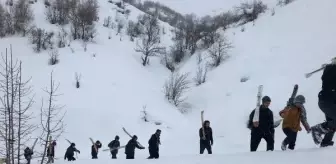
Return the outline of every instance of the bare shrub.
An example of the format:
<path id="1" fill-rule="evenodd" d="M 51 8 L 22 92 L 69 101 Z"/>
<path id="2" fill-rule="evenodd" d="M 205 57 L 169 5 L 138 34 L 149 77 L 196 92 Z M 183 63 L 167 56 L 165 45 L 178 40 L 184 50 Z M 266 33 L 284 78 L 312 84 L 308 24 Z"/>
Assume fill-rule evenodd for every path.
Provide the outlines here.
<path id="1" fill-rule="evenodd" d="M 229 43 L 227 39 L 224 37 L 220 37 L 216 42 L 216 43 L 211 46 L 208 50 L 208 52 L 211 58 L 211 63 L 209 64 L 213 67 L 217 67 L 224 61 L 229 57 L 228 51 L 233 47 L 231 43 Z"/>
<path id="2" fill-rule="evenodd" d="M 257 19 L 259 15 L 259 14 L 263 13 L 267 10 L 267 6 L 260 0 L 255 0 L 251 3 L 243 3 L 238 7 L 236 7 L 236 10 L 239 14 L 240 18 L 243 22 L 243 24 L 248 23 L 246 22 L 251 22 Z"/>
<path id="3" fill-rule="evenodd" d="M 109 16 L 108 17 L 104 19 L 104 23 L 103 26 L 109 28 L 110 28 L 112 20 L 112 18 L 113 17 Z"/>
<path id="4" fill-rule="evenodd" d="M 198 86 L 206 82 L 207 75 L 207 71 L 208 71 L 206 66 L 203 66 L 203 67 L 199 64 L 196 72 L 196 76 L 194 77 L 194 81 L 196 84 L 196 86 Z"/>
<path id="5" fill-rule="evenodd" d="M 77 71 L 75 74 L 76 86 L 76 88 L 80 88 L 80 85 L 81 75 L 82 74 L 78 75 Z"/>
<path id="6" fill-rule="evenodd" d="M 59 63 L 59 53 L 57 49 L 54 49 L 49 53 L 50 57 L 48 63 L 50 65 L 57 65 L 55 64 Z"/>
<path id="7" fill-rule="evenodd" d="M 44 164 L 46 155 L 47 155 L 47 149 L 51 141 L 48 141 L 53 137 L 54 140 L 57 140 L 59 137 L 64 131 L 64 125 L 63 120 L 65 115 L 62 111 L 63 106 L 56 104 L 57 100 L 57 97 L 60 96 L 57 92 L 58 92 L 59 84 L 55 84 L 55 82 L 53 79 L 53 74 L 51 71 L 50 83 L 50 87 L 43 90 L 47 93 L 48 96 L 47 101 L 47 107 L 44 107 L 44 100 L 42 99 L 41 111 L 40 115 L 41 119 L 41 127 L 43 132 L 41 136 L 42 143 L 43 149 L 44 150 L 42 155 L 40 164 Z M 49 159 L 47 160 L 52 160 L 53 162 L 53 159 Z"/>
<path id="8" fill-rule="evenodd" d="M 135 38 L 143 34 L 143 29 L 139 22 L 137 23 L 134 22 L 130 20 L 128 23 L 127 29 L 127 33 L 131 38 Z"/>
<path id="9" fill-rule="evenodd" d="M 31 34 L 30 37 L 31 43 L 37 45 L 34 48 L 34 49 L 36 52 L 40 52 L 42 47 L 43 50 L 51 49 L 53 48 L 53 44 L 52 40 L 51 40 L 54 35 L 54 33 L 52 32 L 47 32 L 43 29 L 39 28 L 31 30 Z"/>
<path id="10" fill-rule="evenodd" d="M 13 9 L 13 13 L 14 27 L 15 31 L 19 32 L 23 34 L 24 37 L 30 25 L 34 18 L 33 13 L 31 7 L 27 1 L 25 0 L 18 0 L 15 4 Z"/>
<path id="11" fill-rule="evenodd" d="M 0 37 L 4 37 L 6 35 L 5 24 L 5 18 L 6 20 L 5 13 L 6 13 L 4 8 L 0 2 Z"/>
<path id="12" fill-rule="evenodd" d="M 170 54 L 172 58 L 175 63 L 180 63 L 185 57 L 187 53 L 186 54 L 186 49 L 184 47 L 183 41 L 179 40 L 181 41 L 175 41 L 174 45 L 170 47 Z"/>
<path id="13" fill-rule="evenodd" d="M 173 72 L 169 78 L 166 82 L 164 86 L 164 90 L 165 96 L 169 102 L 173 103 L 176 106 L 178 106 L 186 100 L 185 96 L 184 98 L 184 93 L 190 88 L 189 86 L 190 82 L 188 79 L 189 73 L 180 74 L 177 72 Z"/>
<path id="14" fill-rule="evenodd" d="M 149 57 L 158 55 L 159 54 L 164 54 L 165 52 L 165 47 L 162 47 L 159 45 L 160 41 L 160 30 L 159 26 L 158 21 L 156 18 L 149 15 L 143 15 L 140 20 L 140 22 L 142 22 L 144 26 L 144 33 L 142 36 L 142 40 L 140 45 L 137 41 L 137 45 L 136 52 L 141 52 L 142 54 L 142 62 L 143 66 L 147 66 L 149 59 Z"/>
<path id="15" fill-rule="evenodd" d="M 149 122 L 147 110 L 146 112 L 146 105 L 143 106 L 143 111 L 141 111 L 143 115 L 141 118 L 144 122 Z"/>
<path id="16" fill-rule="evenodd" d="M 60 32 L 59 30 L 58 39 L 58 48 L 64 48 L 66 45 L 66 39 L 68 35 L 68 34 L 64 28 L 62 28 Z"/>
<path id="17" fill-rule="evenodd" d="M 76 2 L 74 2 L 71 0 L 54 0 L 50 6 L 46 8 L 46 12 L 45 12 L 47 20 L 50 20 L 48 21 L 52 24 L 58 23 L 56 24 L 62 25 L 67 24 L 69 21 L 69 17 L 70 11 L 74 9 L 76 4 Z"/>
<path id="18" fill-rule="evenodd" d="M 278 1 L 277 5 L 280 6 L 284 6 L 289 4 L 295 1 L 296 0 L 278 0 Z"/>
<path id="19" fill-rule="evenodd" d="M 241 76 L 240 82 L 245 82 L 249 80 L 251 78 L 248 76 L 243 76 L 242 78 Z"/>
<path id="20" fill-rule="evenodd" d="M 170 53 L 169 53 L 162 55 L 161 61 L 163 65 L 165 65 L 166 68 L 172 72 L 176 71 L 175 70 L 175 67 L 174 60 Z"/>

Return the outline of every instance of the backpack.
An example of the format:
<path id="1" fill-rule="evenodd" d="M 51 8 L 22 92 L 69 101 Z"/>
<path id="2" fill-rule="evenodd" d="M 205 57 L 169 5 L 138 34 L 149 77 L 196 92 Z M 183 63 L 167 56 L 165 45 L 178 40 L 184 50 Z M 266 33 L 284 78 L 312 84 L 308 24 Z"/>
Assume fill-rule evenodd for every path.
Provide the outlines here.
<path id="1" fill-rule="evenodd" d="M 300 127 L 301 117 L 301 109 L 298 107 L 293 105 L 285 107 L 279 114 L 283 119 L 282 129 L 283 128 L 289 128 L 294 131 L 297 132 L 302 130 L 301 125 Z"/>

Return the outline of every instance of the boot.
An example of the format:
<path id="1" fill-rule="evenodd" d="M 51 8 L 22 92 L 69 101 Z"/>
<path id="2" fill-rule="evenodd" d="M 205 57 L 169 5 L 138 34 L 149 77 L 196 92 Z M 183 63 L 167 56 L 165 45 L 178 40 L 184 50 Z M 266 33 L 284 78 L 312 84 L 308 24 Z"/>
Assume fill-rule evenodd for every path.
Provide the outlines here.
<path id="1" fill-rule="evenodd" d="M 287 148 L 287 145 L 284 140 L 281 145 L 281 148 L 284 152 Z"/>
<path id="2" fill-rule="evenodd" d="M 321 124 L 318 124 L 312 127 L 311 130 L 312 137 L 316 145 L 319 145 L 322 141 L 323 140 L 322 135 L 326 134 L 328 131 L 329 130 L 325 128 L 322 126 L 322 122 Z"/>

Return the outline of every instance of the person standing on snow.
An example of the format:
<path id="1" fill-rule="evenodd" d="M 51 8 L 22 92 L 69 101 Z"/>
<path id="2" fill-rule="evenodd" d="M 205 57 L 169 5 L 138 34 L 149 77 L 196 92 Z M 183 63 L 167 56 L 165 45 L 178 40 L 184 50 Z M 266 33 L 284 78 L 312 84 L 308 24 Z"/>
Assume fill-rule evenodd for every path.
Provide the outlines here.
<path id="1" fill-rule="evenodd" d="M 92 159 L 98 159 L 98 152 L 99 148 L 103 147 L 102 146 L 101 142 L 98 140 L 97 140 L 94 145 L 91 146 L 91 151 Z M 96 149 L 97 147 L 97 151 Z"/>
<path id="2" fill-rule="evenodd" d="M 159 129 L 157 129 L 155 134 L 152 135 L 148 142 L 149 146 L 148 149 L 149 147 L 149 152 L 150 156 L 146 159 L 154 159 L 152 158 L 158 159 L 159 157 L 159 145 L 161 144 L 160 141 L 161 130 Z"/>
<path id="3" fill-rule="evenodd" d="M 74 157 L 74 152 L 78 152 L 80 155 L 80 151 L 76 149 L 75 144 L 76 143 L 71 143 L 71 145 L 67 148 L 64 158 L 64 160 L 68 159 L 68 161 L 75 161 L 76 159 Z"/>
<path id="4" fill-rule="evenodd" d="M 108 145 L 109 148 L 111 149 L 112 159 L 117 159 L 118 149 L 116 148 L 120 147 L 119 136 L 117 136 L 119 135 L 115 136 L 115 140 L 111 141 Z"/>
<path id="5" fill-rule="evenodd" d="M 273 113 L 269 108 L 271 101 L 270 97 L 266 96 L 265 95 L 262 99 L 262 104 L 259 109 L 259 123 L 254 125 L 253 120 L 255 110 L 252 111 L 249 117 L 249 123 L 248 125 L 251 130 L 251 132 L 250 151 L 252 152 L 256 151 L 261 141 L 261 139 L 265 139 L 267 143 L 267 151 L 273 151 L 274 149 L 274 122 Z"/>
<path id="6" fill-rule="evenodd" d="M 27 161 L 27 164 L 30 164 L 31 158 L 32 160 L 32 155 L 34 154 L 32 148 L 31 150 L 28 146 L 24 151 L 24 156 Z"/>
<path id="7" fill-rule="evenodd" d="M 321 78 L 322 80 L 322 90 L 319 92 L 318 97 L 318 103 L 319 107 L 325 115 L 327 119 L 325 122 L 316 125 L 311 128 L 312 132 L 312 137 L 314 141 L 317 145 L 321 144 L 321 147 L 330 146 L 334 145 L 333 144 L 332 138 L 335 132 L 336 126 L 336 57 L 332 59 L 332 63 L 325 66 L 324 71 Z M 323 140 L 322 135 L 325 135 Z"/>
<path id="8" fill-rule="evenodd" d="M 294 100 L 293 104 L 291 104 L 281 111 L 279 113 L 280 115 L 283 119 L 283 125 L 282 123 L 283 132 L 285 133 L 286 137 L 283 141 L 281 147 L 282 150 L 286 150 L 287 146 L 287 144 L 289 149 L 294 150 L 298 131 L 301 131 L 300 123 L 301 121 L 303 125 L 308 133 L 310 133 L 310 127 L 307 121 L 306 111 L 304 105 L 305 101 L 305 97 L 302 95 L 298 95 Z"/>
<path id="9" fill-rule="evenodd" d="M 125 149 L 126 159 L 134 159 L 135 149 L 136 148 L 141 149 L 145 149 L 145 148 L 140 146 L 137 141 L 138 138 L 135 134 L 130 141 L 129 139 L 129 141 L 126 146 Z"/>
<path id="10" fill-rule="evenodd" d="M 202 126 L 199 131 L 200 143 L 200 154 L 203 154 L 205 149 L 207 149 L 208 154 L 212 154 L 213 137 L 213 132 L 211 127 L 210 126 L 210 121 L 206 120 L 203 124 L 203 128 Z M 203 134 L 203 129 L 204 127 L 204 131 L 205 137 Z"/>
<path id="11" fill-rule="evenodd" d="M 47 151 L 47 155 L 48 159 L 47 163 L 54 163 L 55 151 L 56 141 L 54 141 L 48 146 Z"/>

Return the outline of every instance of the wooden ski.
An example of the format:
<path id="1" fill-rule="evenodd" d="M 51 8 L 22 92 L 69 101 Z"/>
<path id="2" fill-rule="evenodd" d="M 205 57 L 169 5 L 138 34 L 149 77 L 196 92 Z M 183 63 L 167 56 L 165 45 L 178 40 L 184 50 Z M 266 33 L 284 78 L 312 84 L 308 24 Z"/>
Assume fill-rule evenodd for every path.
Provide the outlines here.
<path id="1" fill-rule="evenodd" d="M 127 146 L 125 145 L 123 146 L 122 146 L 115 148 L 104 149 L 101 151 L 110 151 L 119 149 L 124 148 Z"/>
<path id="2" fill-rule="evenodd" d="M 258 89 L 257 98 L 256 106 L 254 116 L 252 121 L 254 125 L 258 125 L 259 123 L 259 111 L 260 113 L 259 109 L 261 104 L 260 103 L 262 97 L 263 85 L 259 85 Z"/>
<path id="3" fill-rule="evenodd" d="M 201 111 L 201 124 L 203 137 L 205 138 L 205 134 L 204 125 L 204 111 L 205 110 Z"/>
<path id="4" fill-rule="evenodd" d="M 133 137 L 124 127 L 122 128 L 125 133 L 131 138 Z M 140 147 L 145 147 L 143 146 L 142 146 L 137 140 L 137 142 Z"/>
<path id="5" fill-rule="evenodd" d="M 98 150 L 93 139 L 91 137 L 88 139 L 90 139 L 93 145 L 96 152 L 97 154 L 98 152 Z"/>

